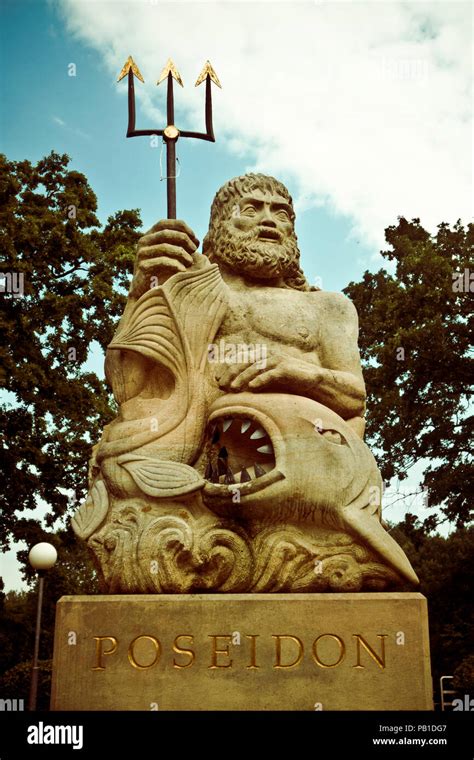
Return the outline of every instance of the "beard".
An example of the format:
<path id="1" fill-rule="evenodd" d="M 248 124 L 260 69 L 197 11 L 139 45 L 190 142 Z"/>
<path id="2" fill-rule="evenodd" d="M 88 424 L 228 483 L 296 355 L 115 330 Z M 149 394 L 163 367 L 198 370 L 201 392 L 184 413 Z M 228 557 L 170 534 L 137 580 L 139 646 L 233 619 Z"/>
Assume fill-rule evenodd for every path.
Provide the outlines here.
<path id="1" fill-rule="evenodd" d="M 211 261 L 223 264 L 237 273 L 244 273 L 257 279 L 273 279 L 282 277 L 285 281 L 302 275 L 299 265 L 300 254 L 295 237 L 285 238 L 280 237 L 280 241 L 272 242 L 259 238 L 258 231 L 254 230 L 248 232 L 232 231 L 226 225 L 222 223 L 217 234 L 209 240 L 208 256 Z"/>

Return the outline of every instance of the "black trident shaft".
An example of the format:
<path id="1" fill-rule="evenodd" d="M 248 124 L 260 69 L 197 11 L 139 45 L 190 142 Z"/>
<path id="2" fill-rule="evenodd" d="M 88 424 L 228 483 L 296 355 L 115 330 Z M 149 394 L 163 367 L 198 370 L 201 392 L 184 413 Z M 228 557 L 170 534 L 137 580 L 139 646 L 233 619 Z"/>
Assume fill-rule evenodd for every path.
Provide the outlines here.
<path id="1" fill-rule="evenodd" d="M 158 135 L 162 137 L 166 144 L 167 160 L 167 218 L 176 219 L 176 143 L 181 136 L 215 142 L 212 119 L 212 106 L 211 79 L 217 86 L 221 87 L 219 80 L 209 60 L 204 66 L 195 84 L 196 87 L 206 80 L 205 111 L 205 119 L 206 129 L 205 133 L 180 130 L 174 125 L 174 103 L 173 78 L 183 87 L 182 79 L 173 62 L 169 59 L 161 74 L 157 84 L 167 79 L 167 124 L 165 128 L 140 130 L 135 129 L 136 116 L 135 103 L 134 76 L 144 83 L 144 78 L 130 55 L 117 79 L 118 82 L 128 74 L 128 122 L 127 137 Z"/>
<path id="2" fill-rule="evenodd" d="M 164 131 L 165 135 L 167 158 L 167 213 L 169 219 L 176 219 L 176 144 L 178 137 L 170 136 L 167 132 L 169 133 L 174 125 L 174 105 L 173 82 L 171 71 L 168 75 L 167 94 L 167 126 Z"/>

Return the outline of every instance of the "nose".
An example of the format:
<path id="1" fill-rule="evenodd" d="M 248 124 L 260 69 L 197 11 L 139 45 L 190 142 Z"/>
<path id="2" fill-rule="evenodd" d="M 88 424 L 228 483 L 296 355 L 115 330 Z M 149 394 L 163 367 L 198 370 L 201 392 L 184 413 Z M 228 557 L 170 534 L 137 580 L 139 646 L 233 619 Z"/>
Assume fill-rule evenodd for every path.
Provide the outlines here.
<path id="1" fill-rule="evenodd" d="M 262 215 L 260 220 L 260 224 L 263 225 L 276 228 L 276 223 L 271 214 L 270 210 L 268 206 L 264 206 L 262 211 Z"/>

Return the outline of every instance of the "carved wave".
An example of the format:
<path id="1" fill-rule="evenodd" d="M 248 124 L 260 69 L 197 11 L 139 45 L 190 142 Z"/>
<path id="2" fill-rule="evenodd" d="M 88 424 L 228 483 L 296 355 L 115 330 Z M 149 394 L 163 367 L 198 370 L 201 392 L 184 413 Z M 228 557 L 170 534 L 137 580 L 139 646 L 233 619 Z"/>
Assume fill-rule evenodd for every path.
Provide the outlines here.
<path id="1" fill-rule="evenodd" d="M 72 520 L 72 525 L 75 532 L 78 536 L 84 540 L 88 539 L 100 526 L 107 516 L 109 505 L 109 499 L 107 490 L 104 482 L 100 478 L 93 483 L 86 500 L 76 511 Z"/>
<path id="2" fill-rule="evenodd" d="M 88 543 L 95 555 L 102 578 L 104 590 L 110 593 L 176 593 L 209 592 L 246 593 L 349 592 L 400 588 L 403 582 L 396 573 L 378 560 L 370 550 L 357 543 L 347 534 L 324 530 L 318 537 L 309 537 L 294 526 L 267 527 L 251 537 L 240 526 L 216 520 L 206 515 L 196 517 L 187 509 L 180 507 L 175 514 L 156 516 L 137 506 L 129 506 L 118 512 Z"/>
<path id="3" fill-rule="evenodd" d="M 195 519 L 189 511 L 180 508 L 178 515 L 165 515 L 152 518 L 137 507 L 127 507 L 88 542 L 99 563 L 104 584 L 108 593 L 187 593 L 201 591 L 239 592 L 248 588 L 252 564 L 251 549 L 245 537 L 237 530 L 224 527 L 215 520 L 207 518 Z"/>

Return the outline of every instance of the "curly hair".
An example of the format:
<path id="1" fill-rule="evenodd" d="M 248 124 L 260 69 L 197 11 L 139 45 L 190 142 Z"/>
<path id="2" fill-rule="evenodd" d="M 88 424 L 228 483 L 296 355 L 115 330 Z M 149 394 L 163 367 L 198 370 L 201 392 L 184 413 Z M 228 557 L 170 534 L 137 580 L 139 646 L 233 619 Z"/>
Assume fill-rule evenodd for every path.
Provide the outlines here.
<path id="1" fill-rule="evenodd" d="M 258 173 L 249 173 L 230 180 L 219 189 L 215 196 L 211 207 L 209 229 L 203 241 L 203 253 L 212 257 L 212 242 L 214 237 L 218 235 L 219 228 L 222 222 L 228 220 L 232 215 L 239 199 L 256 190 L 281 195 L 289 204 L 291 209 L 290 216 L 292 224 L 294 227 L 295 216 L 292 197 L 285 186 L 274 177 Z M 304 291 L 312 290 L 308 283 L 302 270 L 299 265 L 299 255 L 294 270 L 285 280 L 286 287 Z M 294 232 L 295 242 L 297 236 Z"/>

